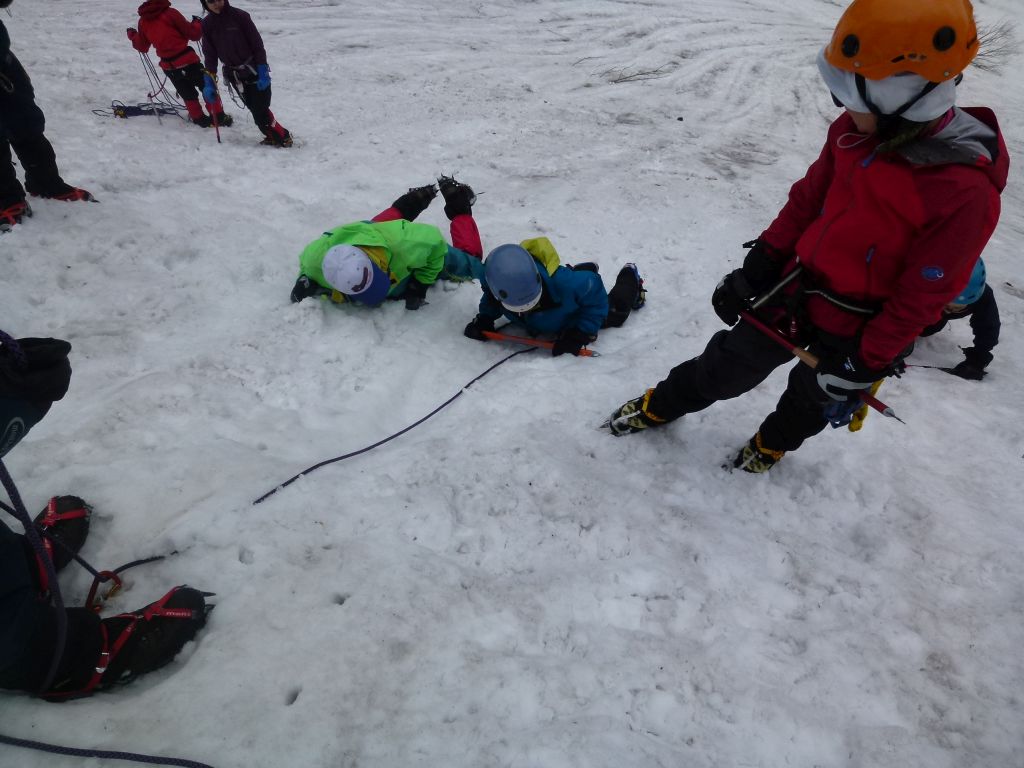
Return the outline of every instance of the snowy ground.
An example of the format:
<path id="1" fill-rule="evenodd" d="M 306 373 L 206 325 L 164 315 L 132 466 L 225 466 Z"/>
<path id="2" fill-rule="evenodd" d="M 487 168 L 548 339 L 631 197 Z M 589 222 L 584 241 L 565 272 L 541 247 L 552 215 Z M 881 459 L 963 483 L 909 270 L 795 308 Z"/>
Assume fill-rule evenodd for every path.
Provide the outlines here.
<path id="1" fill-rule="evenodd" d="M 15 335 L 56 335 L 74 343 L 71 392 L 5 461 L 34 511 L 55 493 L 82 494 L 98 511 L 84 555 L 101 567 L 177 549 L 177 557 L 135 570 L 108 612 L 140 607 L 182 582 L 218 593 L 209 628 L 171 666 L 116 693 L 58 706 L 14 695 L 0 698 L 2 733 L 64 744 L 188 757 L 222 768 L 347 767 L 896 766 L 1024 766 L 1024 566 L 1022 560 L 1024 313 L 1024 192 L 1013 171 L 1000 226 L 985 255 L 1004 321 L 990 376 L 980 385 L 919 368 L 880 391 L 908 425 L 871 415 L 861 434 L 828 430 L 763 478 L 719 470 L 775 403 L 785 372 L 746 396 L 651 434 L 616 440 L 594 430 L 614 407 L 655 383 L 720 327 L 707 299 L 721 274 L 735 267 L 817 151 L 834 110 L 812 63 L 843 7 L 828 0 L 701 0 L 481 2 L 238 0 L 262 30 L 274 75 L 274 111 L 301 146 L 268 151 L 243 110 L 222 137 L 173 120 L 95 118 L 90 109 L 145 99 L 145 75 L 122 30 L 137 21 L 132 4 L 110 0 L 17 0 L 4 20 L 36 87 L 65 178 L 100 197 L 101 205 L 36 202 L 34 219 L 0 239 L 2 328 Z M 413 315 L 397 302 L 377 311 L 288 302 L 300 248 L 326 228 L 375 214 L 405 189 L 453 171 L 481 193 L 475 210 L 487 248 L 543 233 L 568 261 L 597 260 L 608 279 L 626 259 L 640 263 L 650 292 L 648 306 L 598 341 L 599 359 L 517 355 L 421 427 L 373 452 L 320 470 L 255 507 L 250 501 L 311 464 L 373 443 L 419 419 L 513 349 L 462 337 L 479 295 L 473 284 L 431 290 L 430 305 Z M 1001 75 L 970 69 L 959 103 L 992 105 L 1018 157 L 1024 134 L 1018 56 Z M 912 362 L 952 365 L 971 338 L 966 321 L 921 344 Z M 107 766 L 0 747 L 3 766 Z M 981 22 L 1024 21 L 1019 0 L 975 0 Z M 66 600 L 82 600 L 89 581 L 83 571 L 64 577 Z M 445 224 L 437 203 L 421 220 Z"/>

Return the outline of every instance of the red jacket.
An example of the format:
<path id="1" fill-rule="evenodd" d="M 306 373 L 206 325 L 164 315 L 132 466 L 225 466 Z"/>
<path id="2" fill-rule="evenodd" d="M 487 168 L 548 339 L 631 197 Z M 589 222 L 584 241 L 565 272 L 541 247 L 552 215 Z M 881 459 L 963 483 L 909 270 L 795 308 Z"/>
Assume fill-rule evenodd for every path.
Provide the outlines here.
<path id="1" fill-rule="evenodd" d="M 874 317 L 852 313 L 813 293 L 805 298 L 809 321 L 818 329 L 842 337 L 860 337 L 860 356 L 871 367 L 881 369 L 891 363 L 925 328 L 938 320 L 944 306 L 961 292 L 996 225 L 1000 210 L 999 195 L 1005 185 L 1010 161 L 993 112 L 986 108 L 955 110 L 953 121 L 933 136 L 913 143 L 892 155 L 876 155 L 877 137 L 858 134 L 851 118 L 845 113 L 832 123 L 820 155 L 801 180 L 792 186 L 787 203 L 761 238 L 784 253 L 793 254 L 815 286 L 858 302 L 882 307 Z"/>
<path id="2" fill-rule="evenodd" d="M 182 14 L 170 6 L 170 0 L 147 0 L 137 9 L 140 17 L 138 33 L 128 35 L 134 48 L 142 53 L 147 53 L 152 44 L 160 58 L 160 67 L 165 70 L 180 68 L 200 61 L 195 51 L 188 45 L 188 41 L 198 41 L 202 35 L 202 28 L 199 21 L 186 21 Z"/>

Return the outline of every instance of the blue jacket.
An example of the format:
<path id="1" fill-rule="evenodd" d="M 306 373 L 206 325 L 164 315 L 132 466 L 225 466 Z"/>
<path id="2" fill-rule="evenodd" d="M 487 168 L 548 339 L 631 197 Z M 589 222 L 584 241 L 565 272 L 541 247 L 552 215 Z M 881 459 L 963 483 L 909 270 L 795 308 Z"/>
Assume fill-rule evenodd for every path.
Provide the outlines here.
<path id="1" fill-rule="evenodd" d="M 523 326 L 532 335 L 550 334 L 556 335 L 567 329 L 574 328 L 588 335 L 597 336 L 609 312 L 608 294 L 598 273 L 586 270 L 576 271 L 569 267 L 558 265 L 558 255 L 546 238 L 523 241 L 522 246 L 535 257 L 543 285 L 542 297 L 537 307 L 527 313 L 513 313 L 506 310 L 490 291 L 484 278 L 480 278 L 483 291 L 478 310 L 480 315 L 494 319 L 504 316 L 513 322 Z"/>

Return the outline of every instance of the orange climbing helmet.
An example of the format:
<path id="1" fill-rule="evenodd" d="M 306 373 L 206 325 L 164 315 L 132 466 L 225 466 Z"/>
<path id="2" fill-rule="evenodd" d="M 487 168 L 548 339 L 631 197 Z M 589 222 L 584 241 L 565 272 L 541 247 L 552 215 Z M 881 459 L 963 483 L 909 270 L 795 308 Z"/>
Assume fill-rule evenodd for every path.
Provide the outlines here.
<path id="1" fill-rule="evenodd" d="M 825 52 L 825 58 L 832 66 L 861 75 L 868 80 L 880 80 L 898 73 L 911 72 L 933 82 L 940 83 L 955 77 L 965 69 L 977 53 L 979 45 L 971 0 L 854 0 L 841 17 Z"/>

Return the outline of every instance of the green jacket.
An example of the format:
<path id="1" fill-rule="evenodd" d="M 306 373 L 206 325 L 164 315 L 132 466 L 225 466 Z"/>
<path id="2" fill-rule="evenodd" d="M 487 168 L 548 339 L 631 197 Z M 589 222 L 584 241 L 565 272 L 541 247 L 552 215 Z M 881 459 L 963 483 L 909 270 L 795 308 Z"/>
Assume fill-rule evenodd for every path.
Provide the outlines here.
<path id="1" fill-rule="evenodd" d="M 435 226 L 398 219 L 384 222 L 361 221 L 335 228 L 307 245 L 300 255 L 300 272 L 325 288 L 332 288 L 323 277 L 322 264 L 326 252 L 335 245 L 344 244 L 362 247 L 380 268 L 389 274 L 391 289 L 388 295 L 393 295 L 397 286 L 410 275 L 425 286 L 433 284 L 443 268 L 448 245 L 440 230 Z"/>

